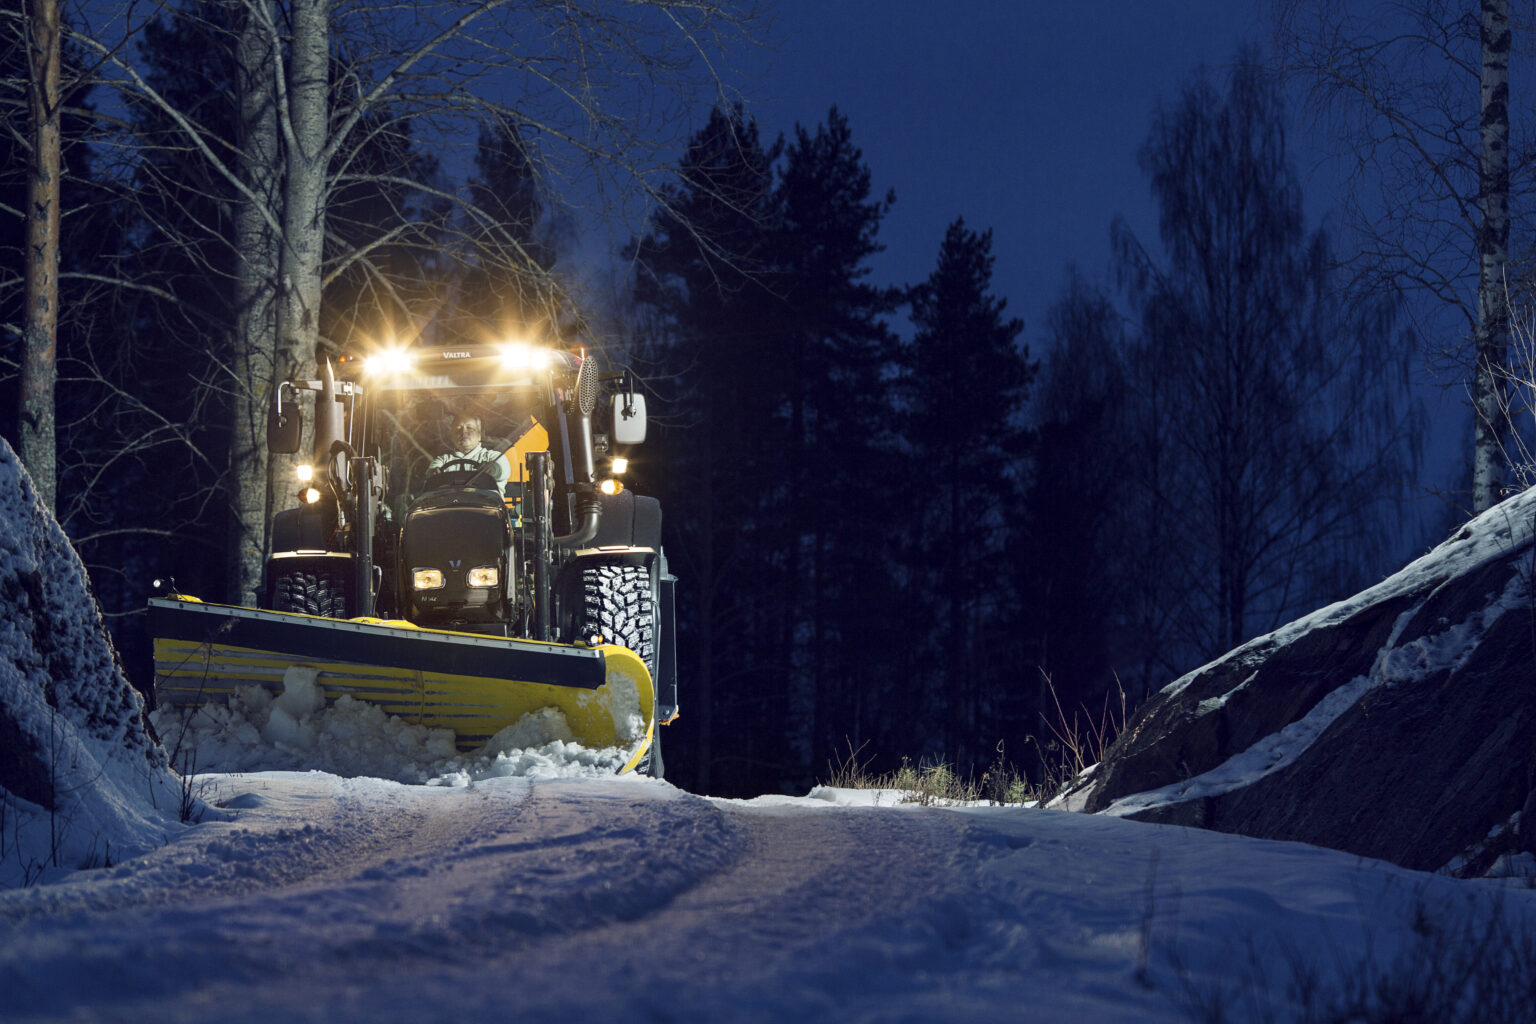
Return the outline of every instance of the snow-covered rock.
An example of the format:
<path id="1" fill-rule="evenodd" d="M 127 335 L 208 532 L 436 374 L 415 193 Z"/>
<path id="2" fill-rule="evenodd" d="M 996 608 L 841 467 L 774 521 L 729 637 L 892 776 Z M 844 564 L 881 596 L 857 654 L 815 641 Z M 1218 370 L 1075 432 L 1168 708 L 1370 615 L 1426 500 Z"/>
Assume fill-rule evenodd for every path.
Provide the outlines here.
<path id="1" fill-rule="evenodd" d="M 1068 806 L 1139 819 L 1327 846 L 1416 868 L 1482 872 L 1499 853 L 1521 845 L 1516 826 L 1533 790 L 1536 750 L 1536 596 L 1533 590 L 1532 532 L 1536 492 L 1526 492 L 1483 514 L 1437 548 L 1378 585 L 1259 638 L 1170 684 L 1137 712 L 1096 770 L 1062 801 Z"/>
<path id="2" fill-rule="evenodd" d="M 121 674 L 80 560 L 9 445 L 0 439 L 0 888 L 26 884 L 57 870 L 106 863 L 156 847 L 180 827 L 182 789 L 163 749 L 145 732 L 142 699 Z"/>

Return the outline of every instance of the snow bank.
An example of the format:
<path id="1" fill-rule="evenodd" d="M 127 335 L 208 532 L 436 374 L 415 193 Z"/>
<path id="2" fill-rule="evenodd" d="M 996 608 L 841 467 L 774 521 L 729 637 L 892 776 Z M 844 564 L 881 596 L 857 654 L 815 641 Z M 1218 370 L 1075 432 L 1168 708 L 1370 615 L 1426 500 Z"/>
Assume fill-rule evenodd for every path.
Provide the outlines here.
<path id="1" fill-rule="evenodd" d="M 10 447 L 0 439 L 0 681 L 0 888 L 28 884 L 77 867 L 103 864 L 162 845 L 168 835 L 180 829 L 182 790 L 162 751 L 143 729 L 143 701 L 121 674 L 80 561 Z"/>

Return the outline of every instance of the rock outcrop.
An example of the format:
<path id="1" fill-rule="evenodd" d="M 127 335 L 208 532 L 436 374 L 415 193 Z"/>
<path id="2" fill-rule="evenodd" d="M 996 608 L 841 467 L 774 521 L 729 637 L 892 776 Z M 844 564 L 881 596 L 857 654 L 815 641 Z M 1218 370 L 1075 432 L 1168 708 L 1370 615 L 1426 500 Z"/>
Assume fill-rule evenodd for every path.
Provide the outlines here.
<path id="1" fill-rule="evenodd" d="M 1531 842 L 1517 831 L 1521 810 L 1531 796 L 1536 749 L 1536 593 L 1533 589 L 1532 531 L 1536 492 L 1511 498 L 1473 521 L 1451 539 L 1379 585 L 1253 641 L 1172 683 L 1139 709 L 1097 768 L 1061 800 L 1066 806 L 1147 820 L 1327 846 L 1420 869 L 1478 873 L 1496 853 Z"/>

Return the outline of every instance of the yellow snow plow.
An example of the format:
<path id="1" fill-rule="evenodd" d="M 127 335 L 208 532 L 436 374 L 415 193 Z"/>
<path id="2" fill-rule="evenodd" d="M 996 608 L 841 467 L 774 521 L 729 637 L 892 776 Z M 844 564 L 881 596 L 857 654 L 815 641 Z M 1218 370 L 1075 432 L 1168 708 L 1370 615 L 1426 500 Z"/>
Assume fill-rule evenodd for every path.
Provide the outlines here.
<path id="1" fill-rule="evenodd" d="M 183 708 L 228 701 L 244 686 L 281 695 L 291 670 L 312 671 L 329 705 L 347 696 L 413 724 L 453 730 L 460 751 L 472 751 L 528 715 L 558 711 L 573 739 L 586 747 L 634 749 L 625 769 L 662 774 L 657 726 L 677 717 L 672 585 L 661 543 L 659 503 L 623 487 L 624 447 L 644 440 L 644 403 L 628 373 L 601 374 L 586 356 L 518 346 L 469 346 L 444 350 L 417 349 L 344 362 L 340 377 L 323 363 L 320 381 L 284 381 L 269 417 L 269 449 L 297 452 L 302 428 L 297 396 L 315 394 L 314 461 L 299 468 L 298 506 L 275 514 L 263 590 L 254 607 L 205 603 L 169 588 L 148 604 L 158 706 Z"/>
<path id="2" fill-rule="evenodd" d="M 344 696 L 372 705 L 411 724 L 453 730 L 459 751 L 476 751 L 500 731 L 528 715 L 551 709 L 559 712 L 575 740 L 585 746 L 635 748 L 628 769 L 647 755 L 655 726 L 655 699 L 650 672 L 634 651 L 610 644 L 591 648 L 416 628 L 405 621 L 354 621 L 249 609 L 174 598 L 150 600 L 150 626 L 154 635 L 155 693 L 158 707 L 194 708 L 210 701 L 225 702 L 241 687 L 258 686 L 276 696 L 283 693 L 285 674 L 296 665 L 314 670 L 328 705 Z"/>

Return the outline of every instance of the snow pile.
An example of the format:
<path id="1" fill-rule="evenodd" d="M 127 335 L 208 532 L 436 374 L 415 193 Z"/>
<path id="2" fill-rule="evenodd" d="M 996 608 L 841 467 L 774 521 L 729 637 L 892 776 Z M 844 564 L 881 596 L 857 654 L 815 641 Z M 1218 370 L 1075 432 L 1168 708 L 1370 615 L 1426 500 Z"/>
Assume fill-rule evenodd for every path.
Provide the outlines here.
<path id="1" fill-rule="evenodd" d="M 588 707 L 596 701 L 613 723 L 614 734 L 621 744 L 638 742 L 644 735 L 646 726 L 641 707 L 639 687 L 636 682 L 625 674 L 621 664 L 615 671 L 611 664 L 607 683 L 597 690 L 581 695 L 577 703 L 583 707 Z"/>
<path id="2" fill-rule="evenodd" d="M 0 440 L 0 672 L 0 888 L 27 884 L 82 865 L 102 864 L 157 847 L 180 828 L 183 792 L 164 755 L 143 730 L 143 701 L 122 676 L 78 558 L 12 449 Z"/>
<path id="3" fill-rule="evenodd" d="M 574 742 L 572 733 L 559 709 L 546 708 L 528 715 L 499 732 L 479 751 L 461 755 L 456 751 L 453 731 L 411 724 L 372 705 L 343 694 L 327 706 L 323 685 L 313 667 L 291 666 L 284 672 L 284 693 L 275 696 L 258 686 L 241 687 L 228 705 L 210 703 L 197 710 L 158 709 L 151 715 L 155 728 L 183 771 L 226 773 L 277 770 L 315 770 L 348 777 L 372 777 L 402 782 L 459 785 L 491 778 L 514 777 L 546 778 L 613 774 L 632 757 L 634 746 L 590 749 Z"/>

